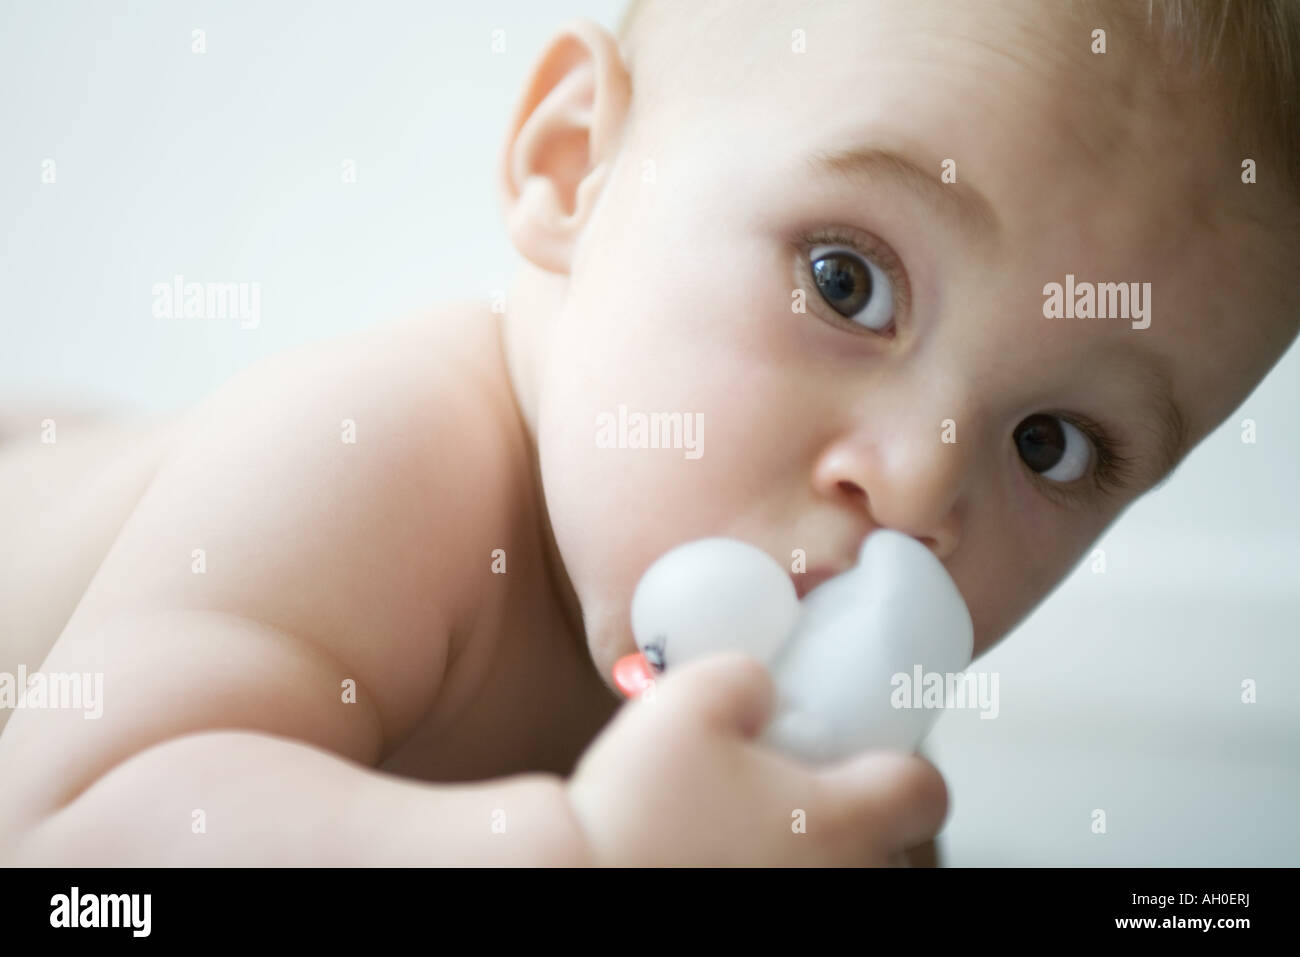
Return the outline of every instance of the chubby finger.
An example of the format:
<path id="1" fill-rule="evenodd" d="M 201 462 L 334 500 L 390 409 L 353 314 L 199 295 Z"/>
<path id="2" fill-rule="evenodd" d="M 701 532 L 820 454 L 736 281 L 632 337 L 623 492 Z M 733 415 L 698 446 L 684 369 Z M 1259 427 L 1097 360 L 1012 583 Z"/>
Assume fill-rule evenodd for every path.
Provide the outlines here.
<path id="1" fill-rule="evenodd" d="M 821 771 L 820 782 L 838 833 L 869 857 L 889 859 L 933 838 L 944 822 L 948 809 L 948 792 L 942 776 L 930 761 L 922 757 L 895 751 L 869 751 Z"/>
<path id="2" fill-rule="evenodd" d="M 751 656 L 739 652 L 727 651 L 696 659 L 671 669 L 656 681 L 655 696 L 659 705 L 674 709 L 682 719 L 699 723 L 716 730 L 737 733 L 749 738 L 757 736 L 770 720 L 775 706 L 776 691 L 771 676 L 763 664 Z"/>

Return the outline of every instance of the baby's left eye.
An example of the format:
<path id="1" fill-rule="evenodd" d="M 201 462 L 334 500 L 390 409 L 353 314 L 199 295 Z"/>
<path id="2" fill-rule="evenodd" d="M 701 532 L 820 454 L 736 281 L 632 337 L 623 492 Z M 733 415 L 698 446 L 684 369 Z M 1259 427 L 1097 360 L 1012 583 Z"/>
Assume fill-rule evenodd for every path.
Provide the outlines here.
<path id="1" fill-rule="evenodd" d="M 1014 437 L 1020 457 L 1031 470 L 1056 483 L 1069 484 L 1086 474 L 1093 457 L 1092 444 L 1078 427 L 1058 416 L 1039 413 L 1028 417 L 1017 426 Z"/>
<path id="2" fill-rule="evenodd" d="M 809 253 L 812 276 L 823 299 L 837 312 L 854 322 L 874 331 L 884 332 L 894 320 L 894 291 L 887 273 L 872 261 L 843 246 L 822 245 L 812 248 Z"/>

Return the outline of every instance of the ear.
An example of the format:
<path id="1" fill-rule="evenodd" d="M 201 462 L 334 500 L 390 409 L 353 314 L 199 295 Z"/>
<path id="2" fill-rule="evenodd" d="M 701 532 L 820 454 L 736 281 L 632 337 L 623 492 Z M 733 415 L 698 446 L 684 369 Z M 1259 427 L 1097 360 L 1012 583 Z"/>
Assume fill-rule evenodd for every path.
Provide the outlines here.
<path id="1" fill-rule="evenodd" d="M 547 47 L 530 74 L 501 152 L 498 174 L 509 238 L 519 253 L 545 271 L 568 274 L 575 242 L 588 219 L 613 164 L 627 116 L 630 99 L 630 80 L 615 39 L 603 27 L 582 18 L 566 25 Z"/>

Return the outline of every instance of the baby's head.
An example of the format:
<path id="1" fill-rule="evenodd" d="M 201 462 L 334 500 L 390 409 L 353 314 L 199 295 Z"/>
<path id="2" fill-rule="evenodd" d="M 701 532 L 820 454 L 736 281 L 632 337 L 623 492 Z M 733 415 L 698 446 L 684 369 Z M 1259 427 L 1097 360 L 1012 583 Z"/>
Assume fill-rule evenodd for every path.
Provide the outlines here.
<path id="1" fill-rule="evenodd" d="M 515 388 L 538 441 L 541 478 L 556 548 L 602 675 L 633 646 L 627 611 L 639 575 L 667 548 L 717 534 L 756 543 L 788 567 L 802 553 L 809 573 L 850 567 L 863 536 L 884 526 L 919 538 L 943 560 L 972 610 L 977 654 L 999 639 L 1059 582 L 1102 531 L 1240 404 L 1297 335 L 1300 196 L 1295 60 L 1300 54 L 1300 8 L 1289 0 L 1234 4 L 1227 17 L 1198 16 L 1220 4 L 1155 2 L 1149 19 L 1124 3 L 712 0 L 706 3 L 641 0 L 625 20 L 620 42 L 589 22 L 571 24 L 538 62 L 504 149 L 501 167 L 509 236 L 527 262 L 508 304 L 507 331 Z"/>

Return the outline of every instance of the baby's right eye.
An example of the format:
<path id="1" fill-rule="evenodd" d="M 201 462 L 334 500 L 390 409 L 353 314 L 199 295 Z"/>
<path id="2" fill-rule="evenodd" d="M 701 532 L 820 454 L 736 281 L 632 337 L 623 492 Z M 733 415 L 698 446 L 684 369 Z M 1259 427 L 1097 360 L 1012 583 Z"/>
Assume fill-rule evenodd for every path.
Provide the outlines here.
<path id="1" fill-rule="evenodd" d="M 851 321 L 875 332 L 885 332 L 894 321 L 895 295 L 890 277 L 880 266 L 848 247 L 839 245 L 818 245 L 809 251 L 811 273 L 819 294 L 835 311 Z"/>

